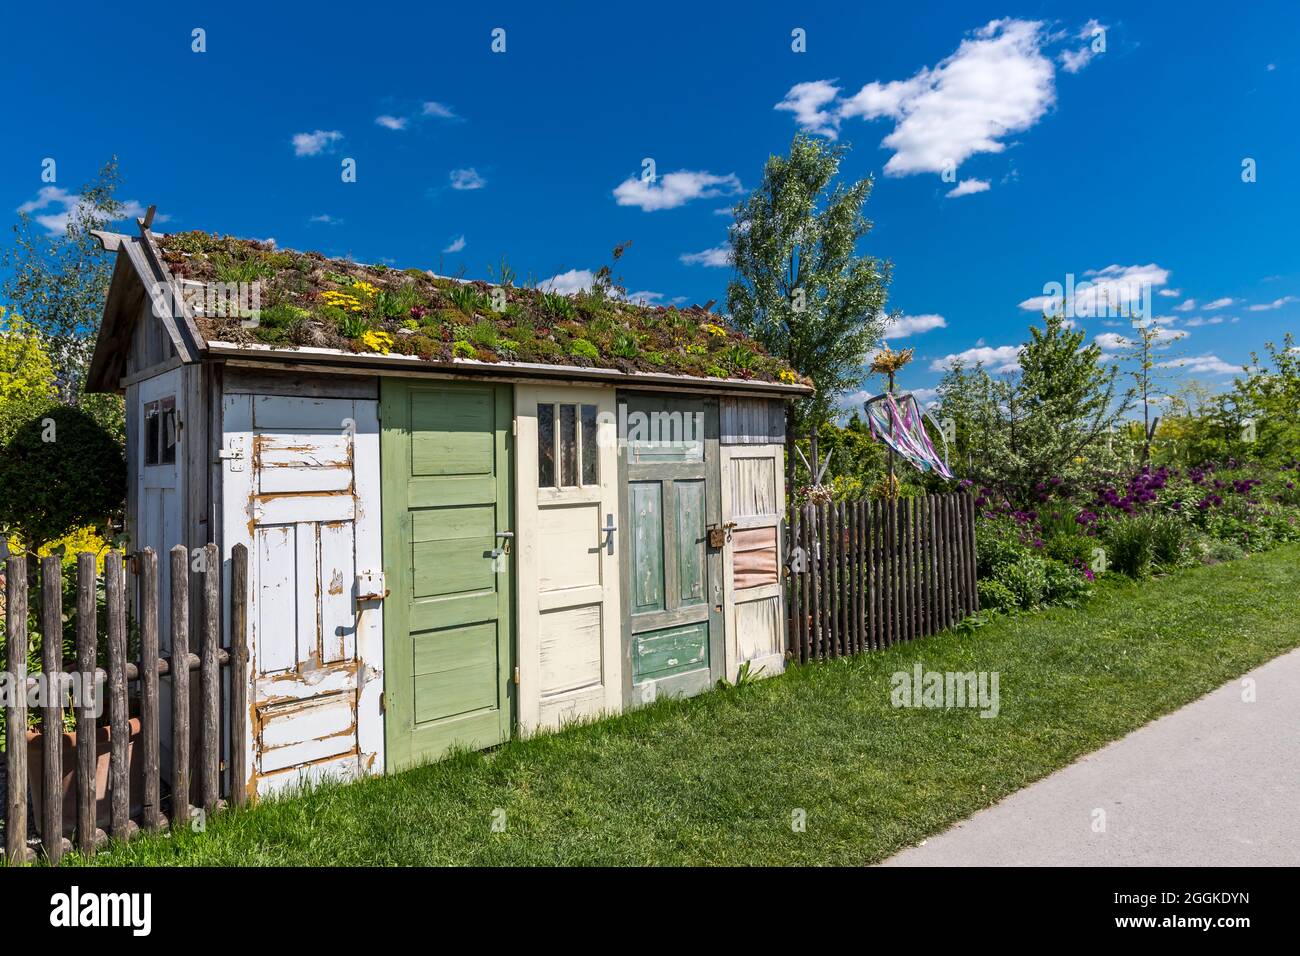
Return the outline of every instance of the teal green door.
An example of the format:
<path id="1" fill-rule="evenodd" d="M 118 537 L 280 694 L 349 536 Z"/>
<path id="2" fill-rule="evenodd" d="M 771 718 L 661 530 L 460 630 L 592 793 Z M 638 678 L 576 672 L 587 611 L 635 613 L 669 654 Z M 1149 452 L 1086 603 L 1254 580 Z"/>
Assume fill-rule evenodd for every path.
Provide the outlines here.
<path id="1" fill-rule="evenodd" d="M 625 660 L 625 700 L 630 707 L 666 694 L 688 695 L 707 688 L 722 674 L 723 648 L 721 556 L 708 545 L 708 528 L 719 523 L 721 509 L 718 481 L 717 401 L 654 396 L 626 395 L 620 398 L 621 447 L 623 552 L 622 556 Z"/>
<path id="2" fill-rule="evenodd" d="M 384 379 L 381 396 L 381 451 L 385 577 L 390 593 L 384 605 L 385 715 L 386 765 L 390 771 L 437 759 L 453 747 L 486 748 L 508 739 L 512 721 L 512 557 L 496 553 L 508 540 L 511 516 L 510 429 L 512 407 L 510 386 L 435 384 Z"/>

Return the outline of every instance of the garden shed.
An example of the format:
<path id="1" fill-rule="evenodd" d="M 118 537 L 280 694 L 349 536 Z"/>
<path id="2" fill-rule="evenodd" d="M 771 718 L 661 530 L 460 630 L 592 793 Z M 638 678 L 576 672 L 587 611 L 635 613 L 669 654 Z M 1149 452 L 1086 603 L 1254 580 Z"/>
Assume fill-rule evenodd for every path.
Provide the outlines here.
<path id="1" fill-rule="evenodd" d="M 634 306 L 610 284 L 571 297 L 502 283 L 495 286 L 275 249 L 269 244 L 199 233 L 153 234 L 146 216 L 137 235 L 96 234 L 117 260 L 89 380 L 92 389 L 126 394 L 129 472 L 128 531 L 132 549 L 217 546 L 228 572 L 232 547 L 248 547 L 248 780 L 231 783 L 264 793 L 299 779 L 391 771 L 436 758 L 454 746 L 489 747 L 507 739 L 734 679 L 744 664 L 765 676 L 781 671 L 785 646 L 782 569 L 786 401 L 812 392 L 807 382 L 707 309 Z"/>

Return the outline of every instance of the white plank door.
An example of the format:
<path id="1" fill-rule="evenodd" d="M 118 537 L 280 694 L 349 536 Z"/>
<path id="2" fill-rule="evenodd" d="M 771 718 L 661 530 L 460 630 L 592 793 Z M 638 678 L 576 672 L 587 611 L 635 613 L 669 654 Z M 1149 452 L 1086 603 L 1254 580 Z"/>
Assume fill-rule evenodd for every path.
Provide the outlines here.
<path id="1" fill-rule="evenodd" d="M 242 542 L 250 551 L 249 586 L 250 697 L 253 714 L 247 761 L 254 778 L 244 784 L 263 794 L 303 780 L 313 782 L 327 776 L 345 778 L 383 770 L 382 688 L 382 569 L 380 531 L 379 438 L 376 401 L 231 394 L 223 402 L 224 531 L 227 549 Z"/>
<path id="2" fill-rule="evenodd" d="M 516 389 L 518 594 L 519 723 L 522 734 L 620 711 L 622 699 L 622 666 L 617 529 L 607 531 L 618 521 L 616 396 L 613 389 L 543 387 L 518 385 Z"/>

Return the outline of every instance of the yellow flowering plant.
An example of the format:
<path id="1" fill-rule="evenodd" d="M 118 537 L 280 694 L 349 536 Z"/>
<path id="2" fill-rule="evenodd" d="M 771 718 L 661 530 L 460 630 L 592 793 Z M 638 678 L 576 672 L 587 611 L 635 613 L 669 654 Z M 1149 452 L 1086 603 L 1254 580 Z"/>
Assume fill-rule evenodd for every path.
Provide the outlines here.
<path id="1" fill-rule="evenodd" d="M 369 351 L 387 354 L 391 351 L 394 341 L 392 335 L 387 332 L 378 330 L 372 330 L 364 333 L 361 337 L 361 342 Z"/>

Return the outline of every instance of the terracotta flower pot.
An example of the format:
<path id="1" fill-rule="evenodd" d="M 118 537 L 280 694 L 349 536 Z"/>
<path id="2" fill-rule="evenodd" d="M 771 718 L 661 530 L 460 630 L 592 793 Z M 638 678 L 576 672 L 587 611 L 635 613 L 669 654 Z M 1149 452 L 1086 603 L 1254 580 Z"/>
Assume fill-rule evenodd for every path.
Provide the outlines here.
<path id="1" fill-rule="evenodd" d="M 96 752 L 95 783 L 97 827 L 107 830 L 110 823 L 110 795 L 109 776 L 112 733 L 108 726 L 96 727 Z M 64 732 L 62 736 L 62 823 L 64 836 L 72 836 L 76 827 L 76 775 L 77 759 L 76 752 L 77 734 Z M 44 791 L 43 756 L 45 736 L 41 731 L 29 731 L 27 735 L 29 784 L 32 796 L 33 817 L 37 829 L 44 839 Z M 128 759 L 128 776 L 130 795 L 130 813 L 134 816 L 140 811 L 143 786 L 142 752 L 135 745 L 142 729 L 138 717 L 129 720 Z"/>

